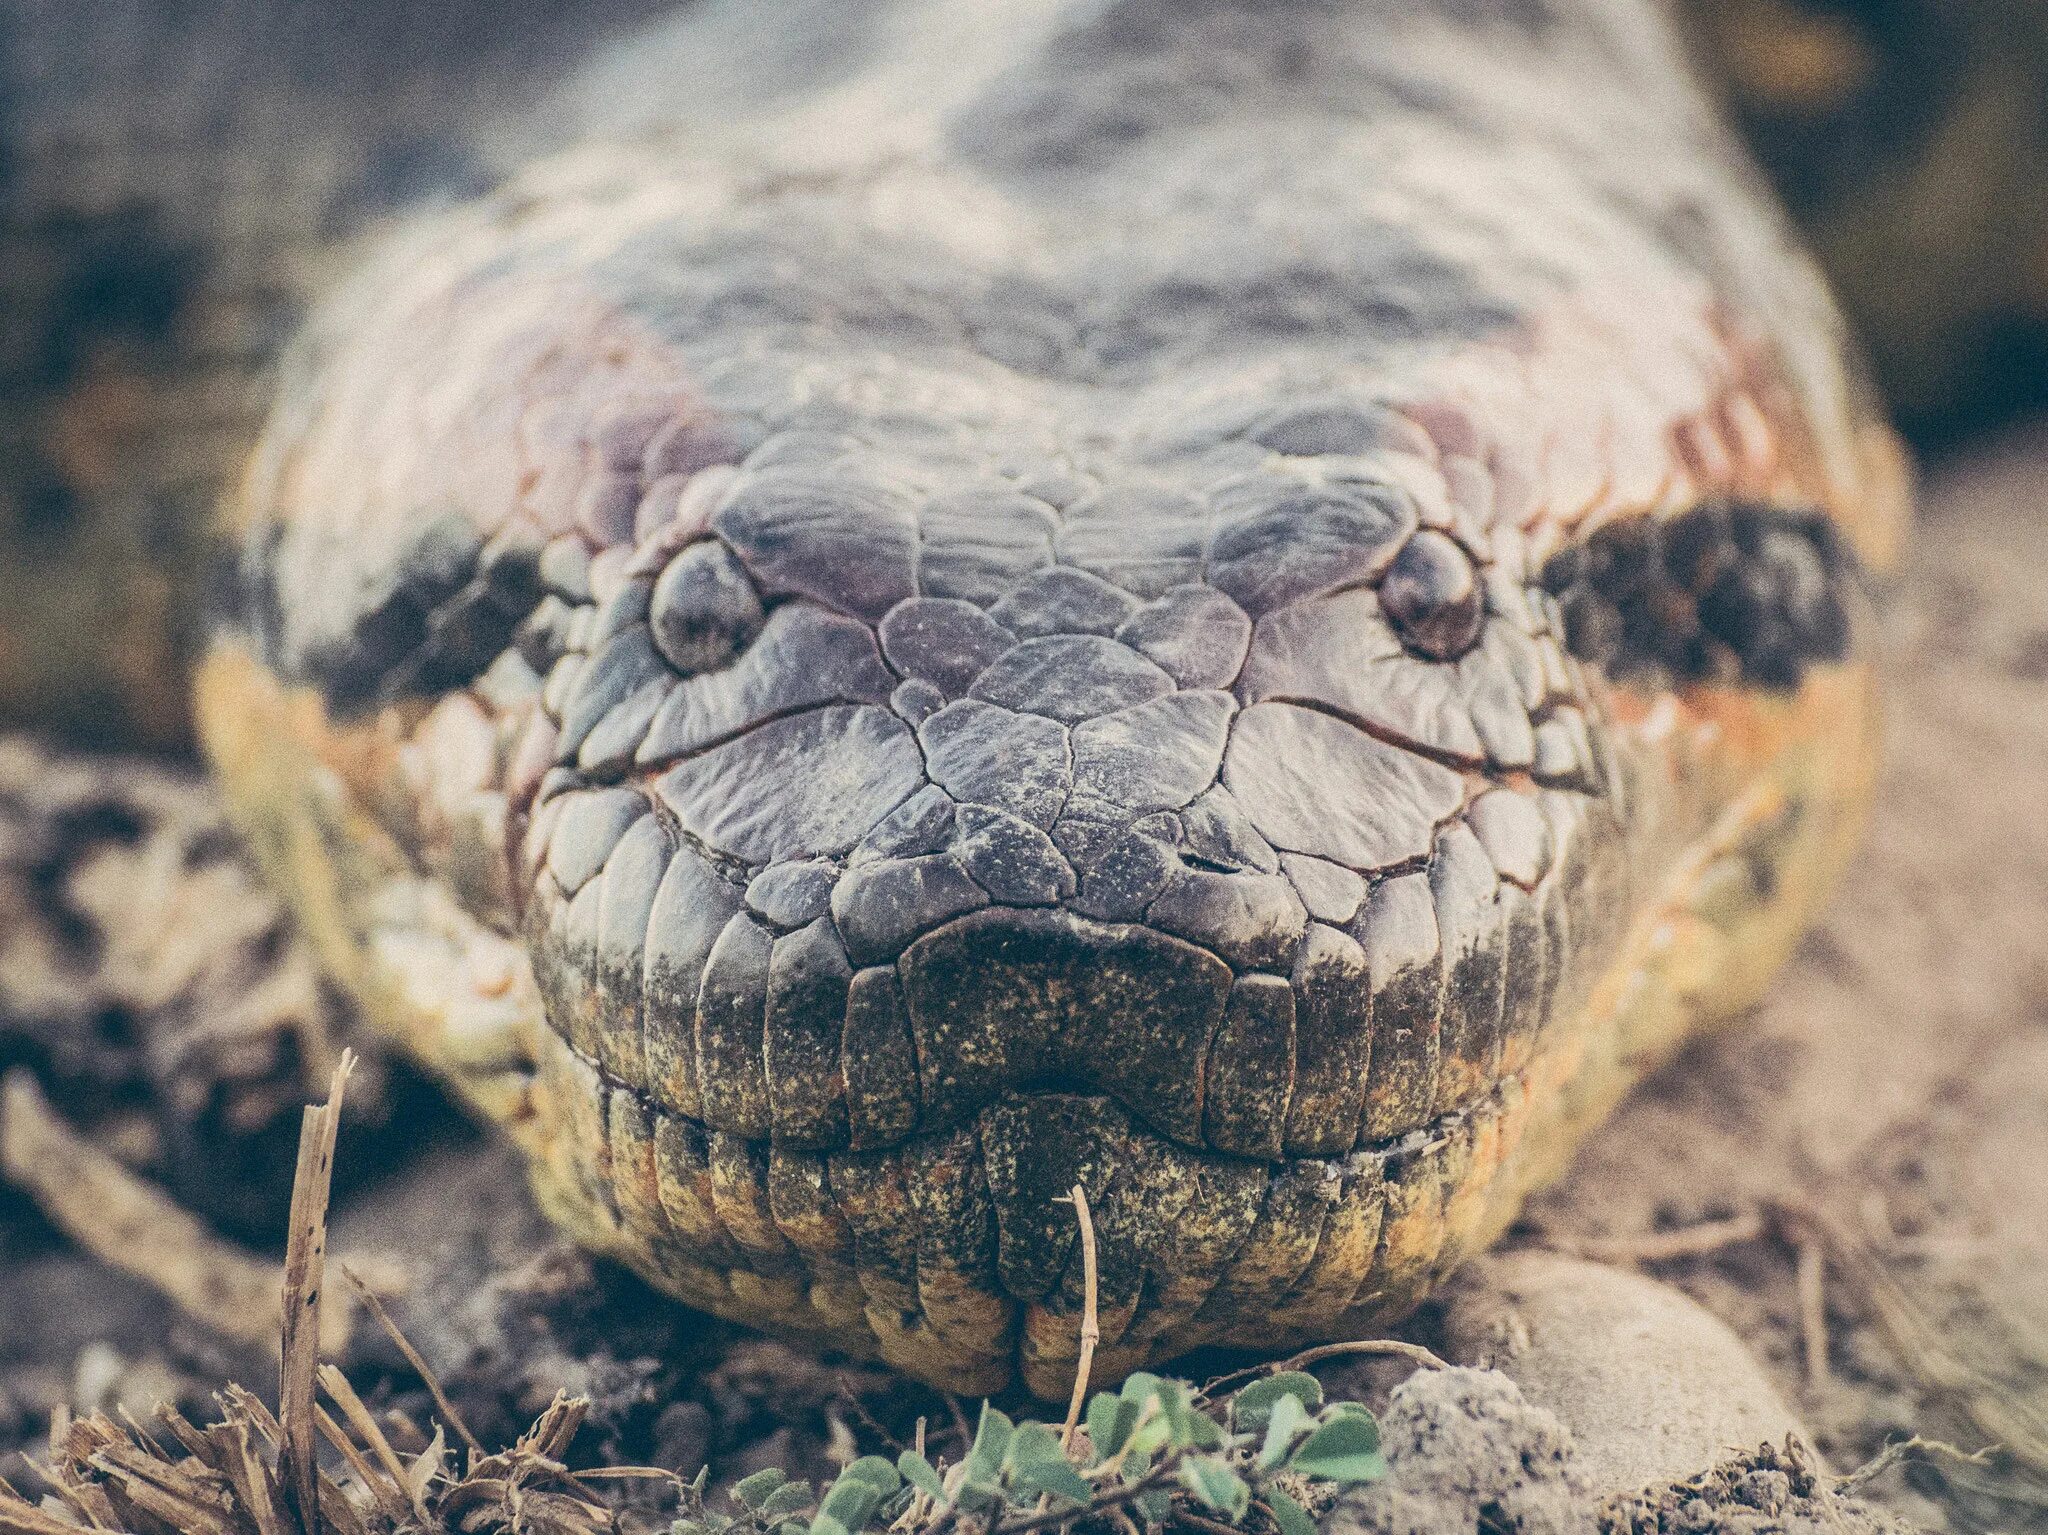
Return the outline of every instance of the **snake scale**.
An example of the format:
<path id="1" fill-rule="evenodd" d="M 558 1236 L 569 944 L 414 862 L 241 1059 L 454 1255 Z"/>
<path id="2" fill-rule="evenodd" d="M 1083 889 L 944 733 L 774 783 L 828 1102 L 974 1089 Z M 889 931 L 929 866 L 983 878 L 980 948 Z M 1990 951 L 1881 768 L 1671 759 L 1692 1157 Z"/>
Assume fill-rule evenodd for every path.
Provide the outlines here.
<path id="1" fill-rule="evenodd" d="M 890 1363 L 953 1390 L 1065 1392 L 1076 1359 L 1084 1264 L 1070 1189 L 1085 1188 L 1096 1237 L 1103 1378 L 1215 1341 L 1271 1349 L 1391 1322 L 1503 1225 L 1609 1105 L 1690 1030 L 1753 999 L 1841 867 L 1869 790 L 1873 695 L 1865 612 L 1904 525 L 1902 462 L 1827 294 L 1698 87 L 1661 12 L 1640 0 L 903 0 L 859 7 L 726 1 L 685 8 L 596 58 L 522 132 L 546 152 L 489 191 L 393 222 L 290 350 L 262 438 L 230 501 L 235 570 L 199 674 L 199 727 L 230 798 L 327 967 L 376 1020 L 526 1151 L 543 1204 L 570 1232 L 702 1308 Z"/>

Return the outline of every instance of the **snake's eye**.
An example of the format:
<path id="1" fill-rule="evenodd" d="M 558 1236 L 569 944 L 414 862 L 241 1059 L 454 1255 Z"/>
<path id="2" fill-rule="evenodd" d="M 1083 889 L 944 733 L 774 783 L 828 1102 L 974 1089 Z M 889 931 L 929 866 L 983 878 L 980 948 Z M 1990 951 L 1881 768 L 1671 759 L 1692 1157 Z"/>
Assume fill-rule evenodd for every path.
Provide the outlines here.
<path id="1" fill-rule="evenodd" d="M 1381 604 L 1406 646 L 1433 659 L 1450 660 L 1466 652 L 1477 640 L 1481 628 L 1482 600 L 1477 577 L 1469 558 L 1456 542 L 1439 532 L 1427 528 L 1414 534 L 1399 551 L 1379 587 Z"/>
<path id="2" fill-rule="evenodd" d="M 669 662 L 687 676 L 719 669 L 734 660 L 761 630 L 765 617 L 763 602 L 739 560 L 725 544 L 713 539 L 691 544 L 666 564 L 652 591 L 649 618 L 654 645 Z"/>

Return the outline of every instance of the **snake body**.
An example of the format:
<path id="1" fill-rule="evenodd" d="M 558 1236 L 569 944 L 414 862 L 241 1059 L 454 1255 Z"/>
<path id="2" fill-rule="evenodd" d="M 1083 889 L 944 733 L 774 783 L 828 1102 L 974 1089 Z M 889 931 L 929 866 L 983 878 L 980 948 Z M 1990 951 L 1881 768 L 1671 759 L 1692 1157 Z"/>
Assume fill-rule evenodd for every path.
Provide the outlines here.
<path id="1" fill-rule="evenodd" d="M 1104 1378 L 1212 1341 L 1272 1348 L 1393 1320 L 1503 1224 L 1611 1102 L 1692 1028 L 1752 998 L 1840 867 L 1866 795 L 1872 705 L 1861 612 L 1903 520 L 1898 465 L 1821 286 L 1744 170 L 1652 7 L 1627 0 L 1121 0 L 770 6 L 693 7 L 589 72 L 558 108 L 587 142 L 392 238 L 307 328 L 236 502 L 237 595 L 200 673 L 201 726 L 228 792 L 332 972 L 527 1152 L 543 1203 L 576 1236 L 700 1307 L 872 1356 L 959 1391 L 1067 1389 L 1084 1296 L 1075 1186 L 1091 1212 Z"/>

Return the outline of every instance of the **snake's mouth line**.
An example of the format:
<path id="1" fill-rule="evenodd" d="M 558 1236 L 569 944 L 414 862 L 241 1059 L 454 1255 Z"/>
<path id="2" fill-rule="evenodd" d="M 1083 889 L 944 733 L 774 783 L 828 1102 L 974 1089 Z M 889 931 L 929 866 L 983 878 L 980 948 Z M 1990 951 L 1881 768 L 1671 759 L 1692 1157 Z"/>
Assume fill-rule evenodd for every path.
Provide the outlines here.
<path id="1" fill-rule="evenodd" d="M 1094 1082 L 1051 1080 L 1013 1083 L 1005 1087 L 997 1099 L 1005 1107 L 1041 1099 L 1087 1098 L 1109 1102 L 1138 1129 L 1190 1155 L 1228 1162 L 1275 1167 L 1327 1166 L 1333 1176 L 1351 1176 L 1371 1169 L 1390 1176 L 1406 1161 L 1437 1149 L 1477 1118 L 1499 1111 L 1506 1102 L 1526 1091 L 1534 1072 L 1528 1068 L 1502 1074 L 1475 1097 L 1435 1116 L 1421 1125 L 1332 1154 L 1290 1153 L 1275 1157 L 1256 1157 L 1202 1145 L 1187 1145 L 1141 1118 L 1109 1088 Z M 605 1093 L 626 1095 L 652 1120 L 669 1122 L 698 1137 L 729 1134 L 665 1105 L 642 1085 L 625 1080 L 549 1026 L 544 1048 L 559 1050 L 591 1076 Z M 941 1139 L 976 1121 L 991 1105 L 983 1104 L 943 1124 L 923 1126 L 888 1143 L 835 1146 L 783 1145 L 770 1138 L 761 1140 L 733 1137 L 753 1150 L 829 1158 L 898 1152 L 917 1141 Z"/>

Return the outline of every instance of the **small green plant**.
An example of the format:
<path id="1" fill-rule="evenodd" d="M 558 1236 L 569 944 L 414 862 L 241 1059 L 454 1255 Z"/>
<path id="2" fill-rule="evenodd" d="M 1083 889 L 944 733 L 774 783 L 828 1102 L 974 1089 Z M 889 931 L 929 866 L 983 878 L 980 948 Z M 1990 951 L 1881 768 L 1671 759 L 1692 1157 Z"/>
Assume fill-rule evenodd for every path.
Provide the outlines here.
<path id="1" fill-rule="evenodd" d="M 1307 1373 L 1285 1370 L 1255 1379 L 1230 1394 L 1212 1397 L 1182 1381 L 1140 1373 L 1088 1400 L 1082 1420 L 1062 1428 L 1038 1421 L 1016 1421 L 986 1404 L 971 1443 L 954 1458 L 929 1459 L 920 1449 L 906 1450 L 893 1462 L 871 1455 L 849 1463 L 823 1493 L 776 1470 L 759 1471 L 728 1488 L 730 1512 L 709 1507 L 701 1481 L 688 1490 L 673 1535 L 941 1535 L 964 1525 L 974 1535 L 1025 1535 L 1090 1522 L 1127 1531 L 1225 1527 L 1283 1535 L 1314 1535 L 1317 1489 L 1374 1480 L 1385 1472 L 1374 1417 L 1355 1402 L 1325 1403 L 1320 1383 Z"/>

